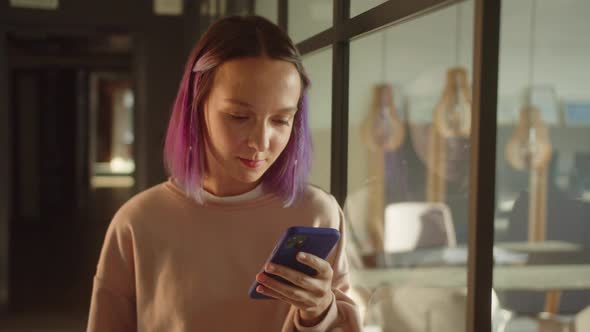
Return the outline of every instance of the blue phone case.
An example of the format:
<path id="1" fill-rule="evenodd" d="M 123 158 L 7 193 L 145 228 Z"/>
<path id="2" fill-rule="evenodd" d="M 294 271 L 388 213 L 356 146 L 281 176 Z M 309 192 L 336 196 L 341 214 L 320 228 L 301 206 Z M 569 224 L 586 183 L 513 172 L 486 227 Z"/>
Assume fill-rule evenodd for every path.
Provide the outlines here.
<path id="1" fill-rule="evenodd" d="M 321 228 L 296 226 L 298 227 L 290 227 L 283 235 L 277 243 L 270 256 L 269 262 L 289 267 L 311 276 L 315 275 L 318 272 L 306 265 L 299 262 L 296 258 L 296 254 L 301 251 L 312 254 L 325 260 L 340 239 L 340 232 L 332 228 Z M 260 284 L 255 280 L 249 291 L 249 296 L 254 299 L 271 299 L 271 297 L 258 293 L 255 288 Z M 267 275 L 282 282 L 292 285 L 292 283 L 278 276 L 264 272 Z"/>

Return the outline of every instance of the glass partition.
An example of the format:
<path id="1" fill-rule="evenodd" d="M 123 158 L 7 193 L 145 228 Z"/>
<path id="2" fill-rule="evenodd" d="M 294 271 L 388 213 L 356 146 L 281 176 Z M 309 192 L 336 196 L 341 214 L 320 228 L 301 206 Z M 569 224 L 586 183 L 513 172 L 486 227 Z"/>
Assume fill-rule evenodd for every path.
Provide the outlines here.
<path id="1" fill-rule="evenodd" d="M 278 24 L 278 0 L 255 0 L 255 6 L 254 11 L 256 15 L 262 16 L 268 19 L 273 23 Z"/>
<path id="2" fill-rule="evenodd" d="M 303 57 L 303 63 L 311 81 L 311 86 L 308 97 L 309 121 L 313 144 L 314 156 L 312 171 L 309 181 L 314 184 L 329 192 L 330 188 L 331 152 L 331 147 L 332 143 L 331 138 L 332 104 L 331 100 L 332 86 L 332 48 L 329 47 Z"/>
<path id="3" fill-rule="evenodd" d="M 467 262 L 470 134 L 471 114 L 471 88 L 473 45 L 473 1 L 465 1 L 371 33 L 352 40 L 350 46 L 350 77 L 348 145 L 348 194 L 344 210 L 351 232 L 349 247 L 354 294 L 362 306 L 367 330 L 384 331 L 432 331 L 451 332 L 464 331 L 467 295 Z"/>
<path id="4" fill-rule="evenodd" d="M 582 0 L 559 2 L 544 0 L 503 0 L 502 5 L 497 120 L 495 246 L 506 250 L 513 257 L 517 257 L 518 265 L 495 264 L 494 285 L 503 314 L 499 321 L 506 331 L 573 331 L 575 315 L 590 305 L 590 175 L 590 87 L 587 79 L 590 74 L 590 39 L 581 37 L 590 33 L 590 23 L 584 13 L 590 12 L 590 2 Z"/>
<path id="5" fill-rule="evenodd" d="M 333 0 L 298 0 L 296 1 L 288 1 L 288 32 L 293 41 L 296 43 L 300 42 L 333 26 Z"/>

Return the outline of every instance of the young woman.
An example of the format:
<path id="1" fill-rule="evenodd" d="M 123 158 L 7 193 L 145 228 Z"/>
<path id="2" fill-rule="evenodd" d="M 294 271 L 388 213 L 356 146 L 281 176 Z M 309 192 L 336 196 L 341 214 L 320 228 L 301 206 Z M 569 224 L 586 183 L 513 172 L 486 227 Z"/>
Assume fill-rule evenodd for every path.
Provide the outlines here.
<path id="1" fill-rule="evenodd" d="M 311 162 L 311 143 L 307 120 L 306 93 L 309 83 L 297 51 L 289 37 L 275 25 L 259 16 L 225 18 L 213 24 L 198 43 L 188 61 L 172 113 L 165 142 L 164 159 L 171 179 L 135 196 L 116 213 L 107 232 L 95 275 L 88 329 L 94 331 L 360 331 L 359 318 L 355 304 L 346 294 L 349 288 L 348 267 L 344 246 L 344 223 L 341 211 L 333 196 L 306 184 Z M 290 226 L 330 227 L 340 230 L 343 236 L 326 261 L 310 254 L 298 256 L 299 261 L 317 270 L 318 274 L 312 277 L 283 266 L 263 265 L 283 232 Z M 258 291 L 277 300 L 252 300 L 247 293 L 254 279 L 260 283 Z M 264 276 L 261 269 L 293 282 L 295 287 Z"/>

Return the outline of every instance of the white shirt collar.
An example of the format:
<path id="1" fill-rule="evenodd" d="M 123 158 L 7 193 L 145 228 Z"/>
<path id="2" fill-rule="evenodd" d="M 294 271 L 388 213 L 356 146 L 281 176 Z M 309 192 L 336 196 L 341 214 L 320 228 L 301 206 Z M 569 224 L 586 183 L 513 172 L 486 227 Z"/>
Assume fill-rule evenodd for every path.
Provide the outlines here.
<path id="1" fill-rule="evenodd" d="M 262 196 L 264 193 L 262 183 L 261 183 L 251 191 L 245 193 L 233 196 L 226 196 L 222 197 L 214 195 L 203 189 L 203 196 L 204 200 L 208 202 L 221 203 L 229 203 L 242 202 L 252 200 Z"/>

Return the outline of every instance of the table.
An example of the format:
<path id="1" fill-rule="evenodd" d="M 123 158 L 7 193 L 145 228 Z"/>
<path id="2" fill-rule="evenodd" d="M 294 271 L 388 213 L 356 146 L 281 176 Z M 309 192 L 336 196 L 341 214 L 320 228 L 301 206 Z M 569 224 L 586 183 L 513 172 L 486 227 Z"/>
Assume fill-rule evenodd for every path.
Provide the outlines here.
<path id="1" fill-rule="evenodd" d="M 545 305 L 545 312 L 556 313 L 559 305 L 561 292 L 568 290 L 590 290 L 590 254 L 578 245 L 560 241 L 547 241 L 539 243 L 506 243 L 497 245 L 498 248 L 514 253 L 526 253 L 529 257 L 524 261 L 510 259 L 516 264 L 495 265 L 493 273 L 493 289 L 500 291 L 536 291 L 545 292 L 546 296 Z M 373 291 L 381 287 L 394 286 L 433 288 L 467 288 L 467 249 L 463 247 L 464 251 L 452 252 L 456 257 L 449 261 L 442 260 L 437 263 L 453 262 L 449 265 L 441 264 L 435 266 L 393 267 L 375 267 L 350 271 L 351 284 L 356 287 L 361 287 Z M 432 256 L 420 255 L 416 252 L 404 257 L 394 257 L 390 260 L 376 257 L 363 257 L 365 263 L 372 262 L 374 266 L 390 261 L 394 261 L 411 264 L 412 260 L 416 258 L 428 260 Z M 552 321 L 540 321 L 540 331 L 544 331 Z"/>
<path id="2" fill-rule="evenodd" d="M 525 290 L 538 291 L 561 290 L 583 290 L 590 289 L 590 263 L 580 265 L 532 265 L 510 266 L 498 266 L 494 267 L 493 288 L 499 290 Z M 450 267 L 388 268 L 381 268 L 357 270 L 350 270 L 351 284 L 374 289 L 380 286 L 392 285 L 409 286 L 454 288 L 467 287 L 467 268 L 463 266 L 454 266 Z"/>

